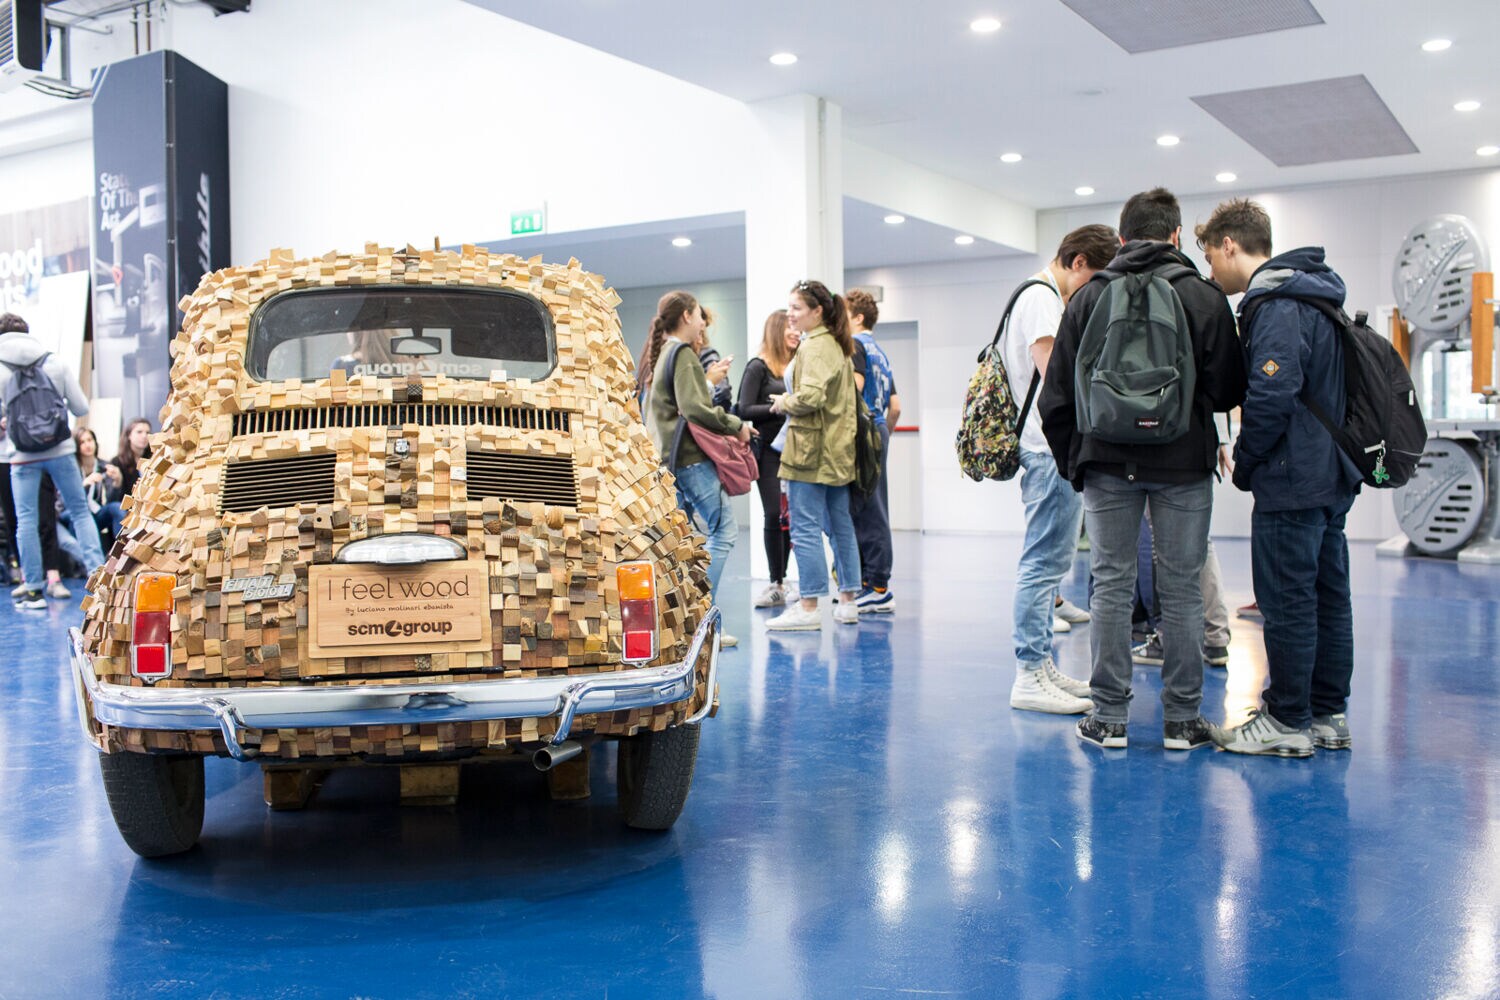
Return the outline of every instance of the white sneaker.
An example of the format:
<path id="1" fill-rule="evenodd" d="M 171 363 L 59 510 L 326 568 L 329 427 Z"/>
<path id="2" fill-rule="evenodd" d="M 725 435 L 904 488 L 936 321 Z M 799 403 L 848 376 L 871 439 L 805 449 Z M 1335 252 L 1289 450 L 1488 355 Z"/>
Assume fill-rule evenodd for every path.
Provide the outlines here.
<path id="1" fill-rule="evenodd" d="M 71 598 L 72 594 L 60 581 L 48 584 L 45 589 L 46 596 L 56 599 L 67 599 Z"/>
<path id="2" fill-rule="evenodd" d="M 29 587 L 24 581 L 13 588 L 10 593 L 12 598 L 19 599 L 29 594 L 33 588 Z"/>
<path id="3" fill-rule="evenodd" d="M 820 630 L 822 623 L 821 609 L 805 610 L 799 602 L 789 606 L 779 615 L 769 620 L 766 625 L 768 630 L 779 631 L 807 631 Z"/>
<path id="4" fill-rule="evenodd" d="M 841 602 L 834 606 L 834 620 L 840 624 L 851 624 L 855 625 L 859 624 L 860 610 L 856 604 Z"/>
<path id="5" fill-rule="evenodd" d="M 1053 621 L 1053 633 L 1067 633 L 1072 631 L 1072 625 L 1063 618 L 1054 616 Z"/>
<path id="6" fill-rule="evenodd" d="M 1048 676 L 1045 669 L 1030 670 L 1018 669 L 1010 696 L 1010 704 L 1013 709 L 1064 715 L 1084 714 L 1093 710 L 1093 702 L 1089 699 L 1072 695 L 1055 685 Z"/>
<path id="7" fill-rule="evenodd" d="M 773 583 L 759 594 L 753 603 L 754 608 L 765 608 L 784 605 L 788 599 L 784 588 Z"/>
<path id="8" fill-rule="evenodd" d="M 1054 616 L 1071 624 L 1080 624 L 1092 621 L 1090 612 L 1079 607 L 1063 598 L 1054 608 Z"/>
<path id="9" fill-rule="evenodd" d="M 792 585 L 786 585 L 784 589 L 785 593 L 785 602 L 789 605 L 800 600 L 800 594 L 798 588 Z"/>
<path id="10" fill-rule="evenodd" d="M 720 633 L 720 645 L 721 649 L 735 648 L 740 643 L 736 636 L 726 633 Z"/>
<path id="11" fill-rule="evenodd" d="M 1071 677 L 1061 672 L 1056 666 L 1052 659 L 1049 658 L 1043 661 L 1042 671 L 1052 683 L 1056 687 L 1068 694 L 1078 698 L 1087 699 L 1091 697 L 1091 689 L 1089 683 Z"/>

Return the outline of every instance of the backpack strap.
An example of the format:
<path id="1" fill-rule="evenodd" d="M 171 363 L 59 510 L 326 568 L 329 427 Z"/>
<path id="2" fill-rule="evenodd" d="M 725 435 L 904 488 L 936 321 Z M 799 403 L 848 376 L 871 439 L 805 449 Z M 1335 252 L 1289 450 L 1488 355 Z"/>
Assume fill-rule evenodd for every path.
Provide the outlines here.
<path id="1" fill-rule="evenodd" d="M 1029 287 L 1035 285 L 1041 285 L 1058 292 L 1049 282 L 1036 278 L 1028 278 L 1015 289 L 1006 304 L 995 334 L 987 348 L 981 351 L 976 359 L 976 363 L 982 363 L 986 354 L 996 346 L 1007 328 L 1010 316 L 1021 294 Z"/>
<path id="2" fill-rule="evenodd" d="M 1271 291 L 1242 303 L 1239 314 L 1239 320 L 1242 330 L 1247 332 L 1253 317 L 1265 300 L 1271 298 L 1280 298 L 1294 301 L 1313 307 L 1334 325 L 1340 347 L 1344 348 L 1345 332 L 1352 322 L 1344 311 L 1327 300 L 1316 297 L 1283 293 Z M 1303 390 L 1298 394 L 1298 399 L 1338 442 L 1340 436 L 1340 430 L 1324 409 L 1306 395 L 1307 387 L 1304 380 Z M 1346 349 L 1345 386 L 1347 397 L 1349 390 L 1350 374 Z M 1360 313 L 1360 323 L 1367 314 Z"/>
<path id="3" fill-rule="evenodd" d="M 1193 268 L 1177 262 L 1172 262 L 1153 269 L 1153 273 L 1161 277 L 1171 285 L 1182 278 L 1190 276 L 1202 278 L 1201 274 Z"/>

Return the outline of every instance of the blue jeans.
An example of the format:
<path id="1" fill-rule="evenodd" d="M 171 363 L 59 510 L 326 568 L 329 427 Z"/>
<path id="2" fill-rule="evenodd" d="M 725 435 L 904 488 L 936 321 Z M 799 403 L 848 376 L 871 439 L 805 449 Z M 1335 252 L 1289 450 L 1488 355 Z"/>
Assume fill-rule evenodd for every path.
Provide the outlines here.
<path id="1" fill-rule="evenodd" d="M 1211 476 L 1185 484 L 1155 484 L 1133 481 L 1091 470 L 1085 476 L 1084 509 L 1092 550 L 1092 569 L 1095 580 L 1090 641 L 1093 664 L 1090 686 L 1096 715 L 1102 722 L 1127 722 L 1133 664 L 1131 654 L 1131 611 L 1137 572 L 1137 546 L 1143 514 L 1149 504 L 1155 539 L 1156 589 L 1161 605 L 1163 651 L 1162 694 L 1164 721 L 1186 721 L 1198 717 L 1202 699 L 1204 605 L 1200 580 L 1206 552 L 1213 497 Z"/>
<path id="2" fill-rule="evenodd" d="M 1013 636 L 1017 665 L 1028 670 L 1039 669 L 1052 652 L 1054 601 L 1060 583 L 1076 553 L 1083 512 L 1082 497 L 1060 475 L 1052 453 L 1021 450 L 1022 477 L 1021 484 L 1026 520 L 1025 538 L 1017 572 Z"/>
<path id="3" fill-rule="evenodd" d="M 17 513 L 17 531 L 24 581 L 29 590 L 41 591 L 45 582 L 39 527 L 38 496 L 43 473 L 52 479 L 71 523 L 88 524 L 93 522 L 75 456 L 70 454 L 49 459 L 11 465 L 10 473 Z M 79 539 L 85 572 L 90 574 L 103 563 L 104 557 L 97 534 L 84 531 Z"/>
<path id="4" fill-rule="evenodd" d="M 788 483 L 790 532 L 799 574 L 799 590 L 802 598 L 817 598 L 829 593 L 829 576 L 823 545 L 824 523 L 829 525 L 840 589 L 847 591 L 859 591 L 861 579 L 859 552 L 849 506 L 849 487 L 807 483 L 793 480 Z"/>
<path id="5" fill-rule="evenodd" d="M 710 560 L 708 571 L 712 599 L 716 600 L 717 588 L 727 558 L 738 535 L 738 528 L 728 496 L 723 489 L 715 467 L 711 461 L 704 461 L 676 470 L 677 498 L 679 505 L 693 522 L 705 532 Z"/>
<path id="6" fill-rule="evenodd" d="M 1252 513 L 1251 551 L 1254 592 L 1264 618 L 1264 638 L 1270 682 L 1264 696 L 1266 711 L 1283 725 L 1306 729 L 1313 716 L 1345 712 L 1353 669 L 1353 640 L 1348 553 L 1344 521 L 1353 501 L 1353 496 L 1327 507 L 1262 513 L 1258 506 Z"/>

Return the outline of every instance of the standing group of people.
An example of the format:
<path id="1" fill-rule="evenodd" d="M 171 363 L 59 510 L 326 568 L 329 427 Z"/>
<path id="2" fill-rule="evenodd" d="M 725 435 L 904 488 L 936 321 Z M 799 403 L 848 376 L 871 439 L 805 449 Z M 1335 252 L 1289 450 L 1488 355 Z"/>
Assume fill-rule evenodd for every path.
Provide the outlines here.
<path id="1" fill-rule="evenodd" d="M 44 610 L 47 598 L 68 599 L 73 595 L 62 582 L 65 554 L 78 564 L 86 577 L 104 561 L 104 551 L 119 533 L 124 514 L 122 502 L 139 477 L 149 450 L 150 423 L 141 417 L 127 423 L 114 461 L 101 461 L 96 436 L 85 426 L 70 430 L 68 416 L 84 417 L 90 406 L 76 375 L 33 336 L 24 318 L 8 312 L 0 317 L 0 463 L 7 473 L 0 476 L 0 507 L 5 519 L 7 555 L 17 558 L 19 579 L 10 593 L 17 609 Z"/>
<path id="2" fill-rule="evenodd" d="M 891 429 L 901 409 L 890 362 L 871 332 L 878 321 L 878 306 L 869 294 L 854 291 L 847 300 L 816 281 L 801 281 L 790 290 L 787 308 L 767 317 L 758 354 L 745 368 L 736 402 L 725 386 L 731 358 L 721 359 L 706 341 L 712 317 L 687 291 L 661 297 L 637 370 L 643 411 L 663 460 L 676 476 L 678 501 L 708 539 L 710 585 L 715 592 L 739 528 L 712 458 L 693 436 L 702 432 L 733 437 L 755 450 L 770 584 L 755 600 L 756 607 L 785 607 L 766 624 L 773 631 L 821 629 L 820 599 L 831 589 L 823 538 L 831 541 L 839 598 L 833 609 L 835 622 L 857 625 L 860 614 L 893 612 L 896 600 L 890 589 L 892 558 L 886 466 Z M 853 489 L 859 408 L 866 408 L 880 435 L 880 476 L 866 496 Z M 795 554 L 800 592 L 787 587 L 787 574 Z"/>
<path id="3" fill-rule="evenodd" d="M 1055 258 L 1013 301 L 1004 355 L 1017 399 L 1035 371 L 1043 373 L 1036 409 L 1043 438 L 1022 427 L 1022 487 L 1027 523 L 1015 605 L 1013 708 L 1085 716 L 1076 727 L 1081 740 L 1105 748 L 1126 747 L 1132 672 L 1131 620 L 1143 517 L 1149 517 L 1161 622 L 1159 633 L 1165 749 L 1186 751 L 1213 744 L 1231 752 L 1299 757 L 1351 746 L 1345 713 L 1354 659 L 1345 517 L 1359 488 L 1360 473 L 1309 409 L 1309 402 L 1341 421 L 1346 405 L 1341 331 L 1317 303 L 1342 308 L 1345 287 L 1315 247 L 1272 256 L 1270 217 L 1258 204 L 1240 198 L 1222 204 L 1195 232 L 1213 278 L 1203 277 L 1181 249 L 1182 222 L 1176 197 L 1160 188 L 1133 196 L 1123 208 L 1117 233 L 1105 226 L 1087 226 L 1066 235 Z M 1216 468 L 1231 472 L 1234 485 L 1255 495 L 1250 556 L 1255 592 L 1262 613 L 1270 681 L 1262 709 L 1232 729 L 1210 724 L 1201 714 L 1205 642 L 1204 574 Z M 1179 337 L 1184 347 L 1178 363 L 1158 369 L 1152 385 L 1113 385 L 1123 403 L 1095 393 L 1099 380 L 1119 382 L 1118 372 L 1104 370 L 1108 336 L 1138 337 L 1139 321 L 1120 305 L 1160 279 L 1169 290 L 1152 336 Z M 1066 677 L 1052 663 L 1049 624 L 1061 579 L 1071 562 L 1082 519 L 1093 551 L 1089 682 Z M 1240 407 L 1243 417 L 1232 460 L 1222 451 L 1213 416 Z M 1141 391 L 1156 398 L 1182 393 L 1180 426 L 1166 433 Z M 1096 409 L 1111 404 L 1137 415 L 1124 432 Z M 1225 296 L 1244 292 L 1238 324 Z"/>

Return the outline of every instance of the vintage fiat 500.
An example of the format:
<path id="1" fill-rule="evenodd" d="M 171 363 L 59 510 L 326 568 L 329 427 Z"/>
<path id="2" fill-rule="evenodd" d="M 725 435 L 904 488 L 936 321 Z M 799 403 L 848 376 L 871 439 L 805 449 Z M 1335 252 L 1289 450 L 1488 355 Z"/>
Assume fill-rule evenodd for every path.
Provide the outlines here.
<path id="1" fill-rule="evenodd" d="M 82 629 L 70 633 L 80 720 L 100 754 L 109 805 L 122 836 L 135 852 L 151 857 L 187 851 L 201 835 L 205 755 L 261 763 L 270 805 L 301 805 L 314 776 L 343 763 L 397 764 L 419 789 L 423 772 L 452 775 L 463 759 L 529 753 L 537 767 L 587 783 L 587 749 L 608 740 L 618 743 L 618 799 L 626 825 L 666 830 L 680 814 L 693 776 L 701 721 L 715 710 L 720 616 L 707 597 L 706 554 L 675 502 L 674 487 L 638 417 L 632 362 L 620 336 L 615 293 L 582 269 L 464 248 L 461 252 L 374 247 L 302 261 L 281 250 L 256 265 L 211 273 L 182 305 L 185 319 L 173 345 L 172 387 L 148 467 L 133 492 L 121 536 L 90 584 Z"/>

